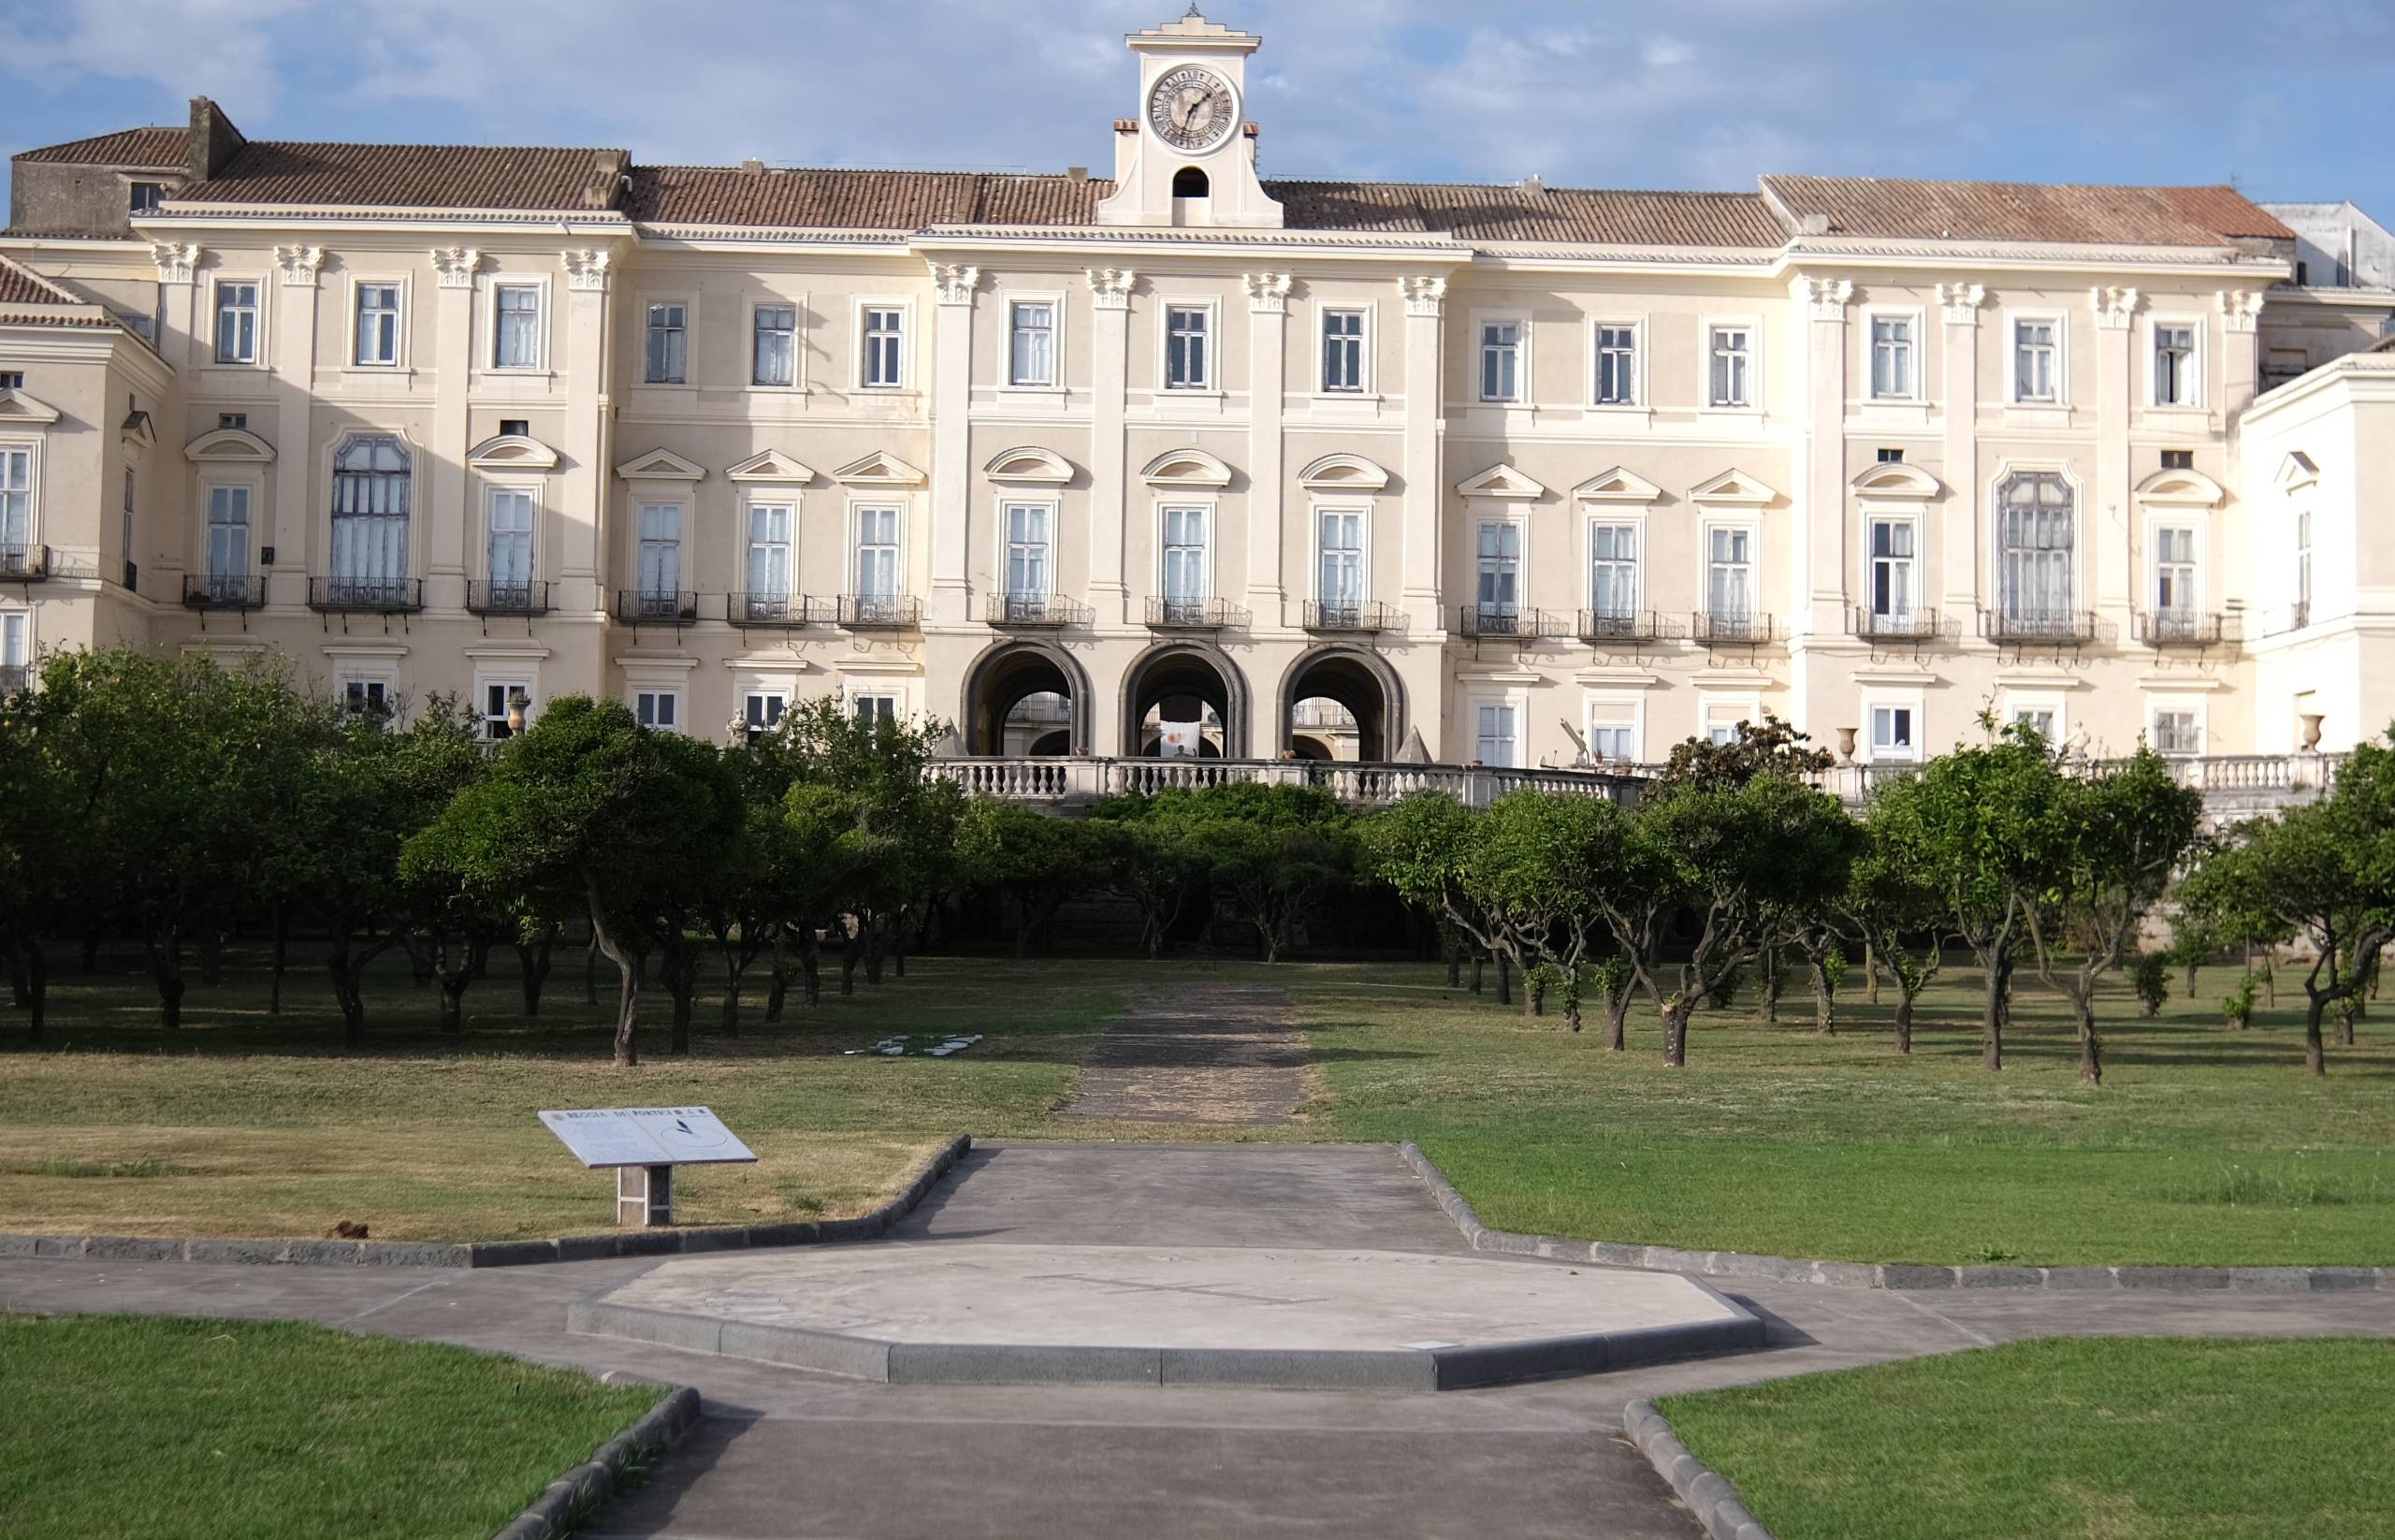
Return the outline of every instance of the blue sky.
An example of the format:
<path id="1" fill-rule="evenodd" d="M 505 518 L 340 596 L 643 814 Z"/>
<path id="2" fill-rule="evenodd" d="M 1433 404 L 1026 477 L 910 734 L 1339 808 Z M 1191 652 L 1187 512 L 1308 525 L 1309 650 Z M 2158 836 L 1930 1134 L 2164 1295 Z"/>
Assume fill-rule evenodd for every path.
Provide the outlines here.
<path id="1" fill-rule="evenodd" d="M 2395 0 L 1680 0 L 1667 6 L 1526 0 L 1209 0 L 1211 16 L 1264 36 L 1249 85 L 1267 174 L 1507 181 L 1536 172 L 1553 184 L 1748 188 L 1763 171 L 2111 182 L 2236 182 L 2257 198 L 2350 198 L 2395 223 L 2395 158 L 2385 104 L 2395 95 Z M 134 123 L 182 122 L 189 94 L 210 94 L 252 137 L 621 145 L 644 161 L 728 163 L 754 153 L 773 164 L 1109 168 L 1110 118 L 1133 111 L 1134 70 L 1120 36 L 1179 12 L 1178 0 L 813 0 L 781 5 L 562 0 L 0 0 L 0 153 Z"/>

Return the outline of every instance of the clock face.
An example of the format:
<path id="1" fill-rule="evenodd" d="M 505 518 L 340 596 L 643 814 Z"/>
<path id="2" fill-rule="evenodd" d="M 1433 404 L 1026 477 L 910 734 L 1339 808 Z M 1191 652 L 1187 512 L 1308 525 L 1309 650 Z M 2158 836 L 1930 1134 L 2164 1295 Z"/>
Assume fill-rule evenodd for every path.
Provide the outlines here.
<path id="1" fill-rule="evenodd" d="M 1227 139 L 1236 126 L 1238 105 L 1230 85 L 1214 72 L 1197 65 L 1184 65 L 1167 72 L 1154 82 L 1148 106 L 1150 126 L 1164 142 L 1185 153 L 1210 152 Z"/>

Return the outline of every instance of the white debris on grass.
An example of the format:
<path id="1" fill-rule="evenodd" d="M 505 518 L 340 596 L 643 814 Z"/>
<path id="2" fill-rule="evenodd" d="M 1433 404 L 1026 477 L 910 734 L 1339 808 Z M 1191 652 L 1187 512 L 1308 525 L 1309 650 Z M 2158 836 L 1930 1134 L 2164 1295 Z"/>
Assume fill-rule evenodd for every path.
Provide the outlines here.
<path id="1" fill-rule="evenodd" d="M 911 1052 L 923 1055 L 943 1057 L 963 1051 L 983 1039 L 981 1034 L 951 1035 L 928 1046 L 914 1047 L 915 1039 L 907 1037 L 894 1037 L 881 1039 L 862 1050 L 854 1049 L 844 1051 L 849 1055 L 866 1053 L 887 1056 L 901 1056 Z"/>

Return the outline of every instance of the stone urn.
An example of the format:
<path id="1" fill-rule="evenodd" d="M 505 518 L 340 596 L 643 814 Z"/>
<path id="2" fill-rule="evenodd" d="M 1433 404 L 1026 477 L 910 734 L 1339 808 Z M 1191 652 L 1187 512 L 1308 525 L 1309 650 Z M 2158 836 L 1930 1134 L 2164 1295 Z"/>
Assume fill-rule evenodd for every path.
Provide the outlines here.
<path id="1" fill-rule="evenodd" d="M 1838 751 L 1842 763 L 1853 764 L 1856 748 L 1858 729 L 1854 727 L 1842 727 L 1837 730 Z"/>
<path id="2" fill-rule="evenodd" d="M 2323 713 L 2306 713 L 2300 716 L 2303 728 L 2302 748 L 2305 752 L 2316 752 L 2320 740 Z"/>

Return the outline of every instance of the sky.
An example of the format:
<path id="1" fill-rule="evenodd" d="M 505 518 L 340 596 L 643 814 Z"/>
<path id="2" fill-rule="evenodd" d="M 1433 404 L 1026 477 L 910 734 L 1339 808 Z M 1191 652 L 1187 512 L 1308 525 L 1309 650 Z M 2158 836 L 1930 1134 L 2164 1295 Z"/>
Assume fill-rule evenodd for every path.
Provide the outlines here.
<path id="1" fill-rule="evenodd" d="M 2233 182 L 2257 199 L 2351 199 L 2395 224 L 2395 140 L 2384 105 L 2395 96 L 2395 0 L 1676 0 L 1664 6 L 1576 0 L 1207 0 L 1210 17 L 1264 36 L 1250 67 L 1247 115 L 1258 121 L 1266 176 L 1510 182 L 1535 173 L 1553 185 L 1749 189 L 1766 171 L 2130 182 Z M 1038 169 L 1110 169 L 1110 119 L 1135 113 L 1136 70 L 1121 35 L 1176 16 L 1180 0 L 0 0 L 0 153 L 138 123 L 186 122 L 189 95 L 210 94 L 251 138 L 623 146 L 639 161 Z"/>

